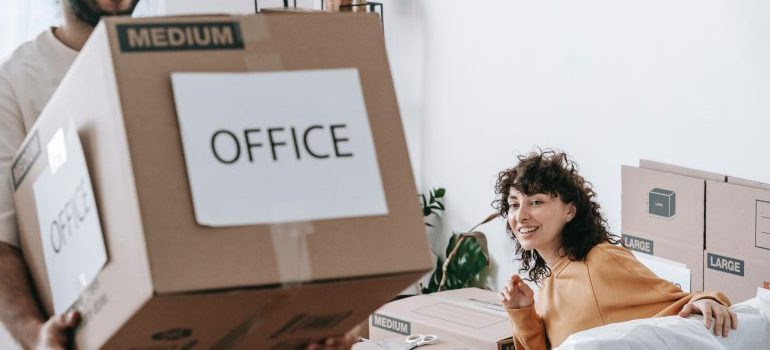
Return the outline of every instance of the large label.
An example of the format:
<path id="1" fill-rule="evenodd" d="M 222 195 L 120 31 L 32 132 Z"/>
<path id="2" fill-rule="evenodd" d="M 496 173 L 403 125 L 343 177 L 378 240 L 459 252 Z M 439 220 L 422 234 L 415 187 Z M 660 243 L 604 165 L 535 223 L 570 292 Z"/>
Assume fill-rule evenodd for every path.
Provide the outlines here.
<path id="1" fill-rule="evenodd" d="M 707 253 L 707 267 L 710 269 L 716 270 L 732 274 L 739 276 L 744 276 L 745 261 L 737 259 L 718 255 L 717 254 Z"/>
<path id="2" fill-rule="evenodd" d="M 199 22 L 195 23 L 166 23 L 144 24 L 120 24 L 116 26 L 119 41 L 122 52 L 171 51 L 240 49 L 244 48 L 240 25 L 236 22 Z"/>
<path id="3" fill-rule="evenodd" d="M 408 336 L 411 335 L 411 325 L 409 322 L 386 316 L 380 314 L 374 313 L 372 316 L 372 326 L 392 332 Z"/>
<path id="4" fill-rule="evenodd" d="M 49 165 L 34 182 L 33 189 L 37 210 L 45 263 L 53 299 L 54 311 L 58 314 L 64 312 L 77 300 L 81 293 L 95 278 L 108 259 L 106 253 L 100 222 L 90 178 L 81 145 L 74 128 L 71 123 L 66 130 L 59 129 L 47 144 L 46 148 Z"/>
<path id="5" fill-rule="evenodd" d="M 230 226 L 383 215 L 388 212 L 368 117 L 357 69 L 335 69 L 307 71 L 247 73 L 173 73 L 172 80 L 184 152 L 197 223 L 210 226 Z"/>
<path id="6" fill-rule="evenodd" d="M 622 234 L 623 244 L 626 248 L 644 253 L 654 255 L 654 242 L 651 240 L 641 238 L 629 235 Z"/>

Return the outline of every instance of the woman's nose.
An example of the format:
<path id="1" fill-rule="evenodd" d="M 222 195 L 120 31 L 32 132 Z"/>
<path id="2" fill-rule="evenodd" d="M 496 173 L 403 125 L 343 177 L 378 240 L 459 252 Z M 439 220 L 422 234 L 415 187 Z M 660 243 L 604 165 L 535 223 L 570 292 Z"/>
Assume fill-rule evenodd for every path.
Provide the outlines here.
<path id="1" fill-rule="evenodd" d="M 521 206 L 517 212 L 517 221 L 522 222 L 522 221 L 526 221 L 529 217 L 528 208 L 525 207 L 525 206 Z"/>

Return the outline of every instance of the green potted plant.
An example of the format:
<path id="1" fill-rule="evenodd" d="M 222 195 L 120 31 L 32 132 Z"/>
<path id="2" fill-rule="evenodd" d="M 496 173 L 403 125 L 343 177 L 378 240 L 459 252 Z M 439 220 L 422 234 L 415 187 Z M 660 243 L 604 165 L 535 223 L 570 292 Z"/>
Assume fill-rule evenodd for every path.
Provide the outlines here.
<path id="1" fill-rule="evenodd" d="M 480 223 L 464 233 L 452 233 L 446 248 L 446 260 L 439 254 L 434 254 L 437 256 L 436 267 L 427 285 L 421 287 L 421 293 L 426 294 L 446 290 L 458 289 L 472 286 L 485 287 L 481 277 L 489 268 L 490 261 L 486 237 L 482 232 L 475 229 L 495 218 L 499 215 L 495 213 L 487 217 Z M 427 198 L 425 194 L 420 194 L 421 209 L 426 220 L 425 226 L 434 227 L 427 220 L 432 214 L 439 217 L 441 212 L 445 211 L 443 200 L 447 191 L 443 188 L 429 190 Z"/>

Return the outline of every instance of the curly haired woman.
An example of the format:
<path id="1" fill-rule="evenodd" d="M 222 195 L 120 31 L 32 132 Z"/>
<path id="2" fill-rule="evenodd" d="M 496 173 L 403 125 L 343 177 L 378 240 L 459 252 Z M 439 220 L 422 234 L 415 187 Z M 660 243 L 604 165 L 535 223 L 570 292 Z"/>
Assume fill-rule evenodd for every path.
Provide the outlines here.
<path id="1" fill-rule="evenodd" d="M 705 328 L 714 325 L 714 334 L 727 336 L 729 330 L 737 328 L 737 316 L 728 307 L 731 301 L 721 292 L 703 293 L 686 293 L 672 283 L 658 277 L 641 263 L 626 249 L 618 245 L 617 237 L 609 233 L 591 184 L 578 174 L 576 164 L 564 153 L 546 150 L 519 156 L 517 165 L 500 173 L 495 187 L 497 198 L 492 204 L 507 221 L 506 229 L 516 244 L 516 253 L 522 264 L 520 271 L 538 285 L 538 300 L 535 304 L 534 291 L 517 275 L 513 275 L 499 295 L 511 318 L 516 349 L 544 349 L 558 346 L 570 335 L 579 331 L 616 322 L 659 316 L 703 314 Z"/>

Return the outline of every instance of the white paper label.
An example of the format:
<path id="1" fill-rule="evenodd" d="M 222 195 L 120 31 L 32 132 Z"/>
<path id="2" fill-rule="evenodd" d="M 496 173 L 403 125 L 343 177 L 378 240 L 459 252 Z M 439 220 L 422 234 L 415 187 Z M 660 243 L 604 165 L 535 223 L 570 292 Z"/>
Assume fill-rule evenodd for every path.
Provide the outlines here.
<path id="1" fill-rule="evenodd" d="M 681 288 L 685 292 L 691 292 L 691 286 L 690 282 L 691 278 L 691 271 L 685 264 L 660 257 L 634 251 L 632 252 L 637 259 L 652 271 L 659 277 L 675 284 Z"/>
<path id="2" fill-rule="evenodd" d="M 54 311 L 58 314 L 65 312 L 78 298 L 82 290 L 92 282 L 107 261 L 107 256 L 92 186 L 81 144 L 74 127 L 71 122 L 66 130 L 59 129 L 47 143 L 49 165 L 34 182 L 33 189 L 37 210 L 45 263 L 53 299 Z"/>
<path id="3" fill-rule="evenodd" d="M 197 222 L 202 225 L 227 226 L 289 222 L 367 216 L 384 215 L 388 212 L 370 127 L 357 69 L 299 71 L 232 73 L 172 73 L 172 81 L 188 174 Z"/>

